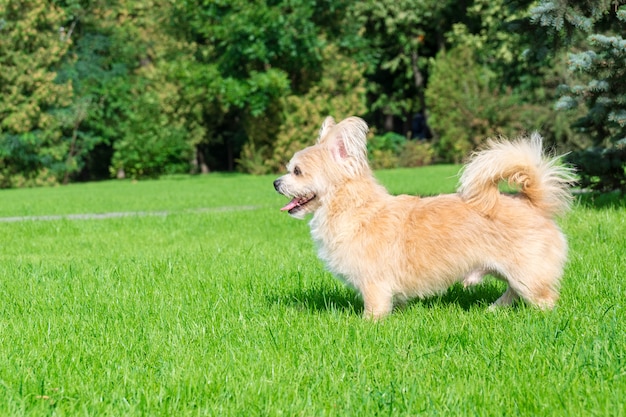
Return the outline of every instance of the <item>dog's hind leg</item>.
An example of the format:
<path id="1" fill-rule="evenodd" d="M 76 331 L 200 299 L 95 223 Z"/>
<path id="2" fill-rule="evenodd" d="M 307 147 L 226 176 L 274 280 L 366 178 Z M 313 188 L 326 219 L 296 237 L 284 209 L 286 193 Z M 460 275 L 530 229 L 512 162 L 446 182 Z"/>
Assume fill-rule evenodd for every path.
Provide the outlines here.
<path id="1" fill-rule="evenodd" d="M 505 292 L 493 303 L 489 306 L 489 310 L 493 311 L 499 307 L 504 306 L 510 306 L 521 297 L 516 293 L 516 291 L 509 286 Z"/>
<path id="2" fill-rule="evenodd" d="M 509 287 L 502 296 L 493 303 L 491 307 L 510 305 L 520 298 L 529 304 L 544 309 L 552 309 L 558 298 L 558 282 L 560 275 L 560 270 L 557 264 L 551 267 L 545 265 L 542 271 L 526 269 L 518 269 L 512 274 L 508 274 L 504 280 L 508 283 Z"/>
<path id="3" fill-rule="evenodd" d="M 364 286 L 361 291 L 364 303 L 364 317 L 366 318 L 375 320 L 383 318 L 391 312 L 393 308 L 393 298 L 386 288 L 382 288 L 378 285 L 372 283 L 364 284 Z"/>
<path id="4" fill-rule="evenodd" d="M 557 289 L 546 283 L 539 283 L 519 291 L 520 296 L 527 302 L 532 305 L 539 307 L 541 309 L 547 310 L 552 309 L 555 305 L 559 295 Z"/>
<path id="5" fill-rule="evenodd" d="M 552 309 L 559 297 L 559 286 L 567 256 L 567 244 L 561 232 L 555 226 L 551 234 L 548 228 L 545 233 L 541 233 L 536 236 L 537 240 L 523 247 L 516 257 L 512 257 L 507 265 L 502 265 L 502 278 L 508 282 L 510 288 L 522 299 L 530 305 L 543 309 Z"/>

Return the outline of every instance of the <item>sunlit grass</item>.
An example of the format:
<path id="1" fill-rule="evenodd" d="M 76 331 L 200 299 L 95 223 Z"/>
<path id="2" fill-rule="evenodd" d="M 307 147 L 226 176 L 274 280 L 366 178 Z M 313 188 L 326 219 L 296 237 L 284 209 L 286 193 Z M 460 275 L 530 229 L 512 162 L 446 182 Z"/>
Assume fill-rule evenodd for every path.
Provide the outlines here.
<path id="1" fill-rule="evenodd" d="M 570 259 L 563 282 L 561 299 L 555 311 L 543 312 L 523 306 L 489 313 L 485 307 L 503 292 L 503 284 L 491 280 L 469 291 L 457 286 L 442 296 L 410 303 L 379 324 L 362 320 L 362 301 L 327 273 L 317 258 L 306 224 L 278 211 L 286 199 L 273 192 L 271 176 L 213 175 L 133 183 L 116 181 L 46 189 L 0 191 L 2 217 L 132 212 L 128 217 L 74 220 L 69 219 L 0 221 L 0 415 L 284 415 L 288 416 L 451 415 L 625 415 L 622 396 L 626 389 L 626 333 L 623 302 L 626 249 L 626 209 L 618 203 L 597 208 L 588 199 L 560 221 L 570 240 Z M 421 169 L 383 171 L 376 174 L 394 193 L 434 194 L 453 191 L 458 167 L 441 166 Z"/>

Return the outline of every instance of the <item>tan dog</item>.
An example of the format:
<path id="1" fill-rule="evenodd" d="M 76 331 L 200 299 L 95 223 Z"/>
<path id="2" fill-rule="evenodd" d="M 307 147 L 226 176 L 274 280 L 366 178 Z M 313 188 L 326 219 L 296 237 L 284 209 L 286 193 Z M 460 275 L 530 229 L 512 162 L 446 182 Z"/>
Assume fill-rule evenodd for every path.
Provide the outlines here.
<path id="1" fill-rule="evenodd" d="M 288 165 L 288 173 L 274 181 L 274 187 L 278 192 L 293 199 L 282 209 L 298 219 L 313 212 L 310 224 L 312 236 L 318 246 L 319 256 L 333 273 L 360 292 L 363 297 L 366 317 L 379 318 L 391 313 L 393 302 L 440 293 L 459 280 L 467 285 L 480 282 L 485 274 L 493 274 L 508 283 L 508 289 L 493 305 L 509 305 L 519 298 L 541 308 L 552 308 L 558 297 L 559 283 L 567 257 L 567 245 L 565 237 L 553 218 L 568 209 L 571 201 L 569 186 L 573 179 L 572 170 L 557 164 L 559 158 L 545 159 L 542 155 L 542 138 L 537 134 L 514 141 L 489 141 L 487 148 L 475 154 L 464 168 L 457 193 L 425 198 L 404 195 L 391 196 L 374 178 L 367 160 L 366 140 L 367 124 L 358 117 L 350 117 L 337 124 L 328 116 L 321 127 L 317 144 L 296 153 Z M 498 184 L 502 179 L 519 187 L 519 193 L 512 195 L 499 193 Z"/>

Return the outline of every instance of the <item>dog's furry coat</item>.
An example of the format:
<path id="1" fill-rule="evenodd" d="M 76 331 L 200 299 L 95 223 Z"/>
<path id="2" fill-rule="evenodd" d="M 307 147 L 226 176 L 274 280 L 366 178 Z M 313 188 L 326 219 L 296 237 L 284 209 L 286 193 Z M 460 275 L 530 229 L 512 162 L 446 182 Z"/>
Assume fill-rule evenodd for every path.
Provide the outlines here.
<path id="1" fill-rule="evenodd" d="M 493 274 L 508 283 L 508 290 L 493 304 L 508 305 L 520 297 L 529 303 L 544 308 L 552 308 L 558 297 L 559 283 L 567 257 L 567 242 L 553 218 L 569 208 L 571 197 L 568 186 L 573 177 L 569 169 L 558 164 L 558 159 L 543 158 L 541 137 L 537 134 L 514 141 L 489 141 L 485 149 L 476 153 L 464 168 L 457 193 L 425 198 L 404 195 L 391 196 L 374 178 L 367 161 L 366 138 L 367 124 L 354 116 L 337 124 L 329 117 L 323 122 L 317 144 L 296 153 L 288 165 L 288 173 L 275 181 L 274 186 L 279 193 L 293 198 L 283 209 L 299 219 L 313 212 L 310 228 L 321 258 L 332 272 L 359 291 L 364 300 L 366 317 L 383 317 L 392 310 L 393 301 L 427 296 L 441 292 L 457 281 L 472 284 L 479 282 L 485 274 Z M 502 179 L 519 188 L 519 193 L 512 195 L 500 193 L 498 185 Z"/>

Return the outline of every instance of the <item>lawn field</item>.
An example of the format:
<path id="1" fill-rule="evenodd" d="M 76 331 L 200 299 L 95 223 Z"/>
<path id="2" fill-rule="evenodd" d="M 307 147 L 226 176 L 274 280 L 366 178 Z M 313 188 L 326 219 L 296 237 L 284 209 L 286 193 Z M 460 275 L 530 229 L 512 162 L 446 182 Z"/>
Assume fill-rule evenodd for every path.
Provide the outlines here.
<path id="1" fill-rule="evenodd" d="M 112 181 L 51 188 L 0 190 L 0 416 L 493 416 L 626 416 L 626 276 L 626 204 L 608 195 L 576 202 L 573 211 L 559 221 L 570 241 L 570 259 L 564 276 L 560 300 L 554 311 L 544 312 L 522 305 L 489 313 L 486 307 L 502 293 L 505 285 L 489 277 L 483 285 L 466 290 L 457 285 L 441 296 L 409 303 L 381 322 L 363 321 L 361 299 L 326 272 L 316 256 L 306 223 L 279 211 L 287 200 L 273 191 L 272 177 L 215 174 L 138 182 Z M 429 195 L 454 191 L 458 166 L 435 166 L 426 168 L 379 171 L 376 176 L 393 192 Z"/>

